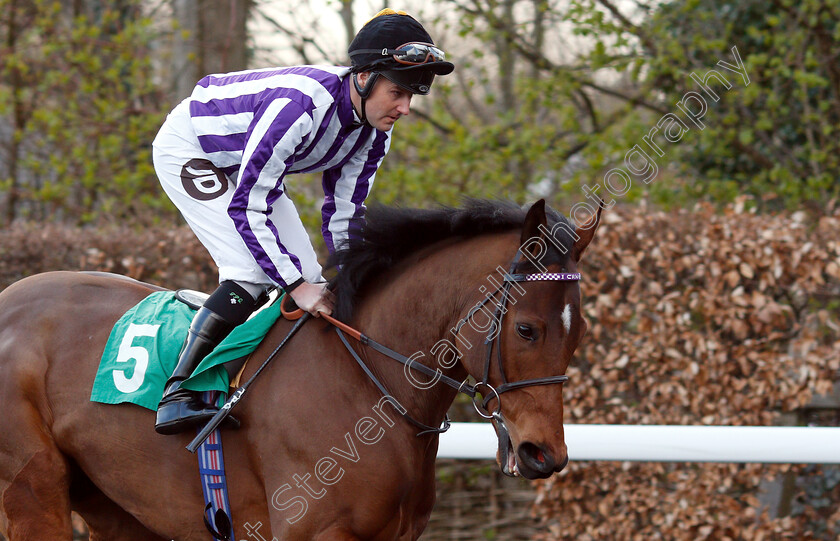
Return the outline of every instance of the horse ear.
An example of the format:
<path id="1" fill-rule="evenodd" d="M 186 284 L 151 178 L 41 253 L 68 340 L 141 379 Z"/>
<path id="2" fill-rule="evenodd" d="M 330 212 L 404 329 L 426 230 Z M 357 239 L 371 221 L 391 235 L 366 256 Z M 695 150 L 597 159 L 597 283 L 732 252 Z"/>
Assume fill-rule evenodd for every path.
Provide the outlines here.
<path id="1" fill-rule="evenodd" d="M 539 248 L 537 244 L 528 241 L 533 238 L 543 238 L 547 222 L 545 211 L 545 199 L 540 199 L 531 206 L 526 216 L 523 227 L 520 242 L 520 246 L 526 249 L 535 251 L 532 255 L 539 257 Z"/>
<path id="2" fill-rule="evenodd" d="M 593 238 L 600 222 L 602 208 L 599 204 L 597 212 L 590 217 L 585 224 L 577 228 L 576 233 L 579 237 L 573 245 L 572 254 L 573 259 L 575 262 L 579 262 L 585 250 Z"/>

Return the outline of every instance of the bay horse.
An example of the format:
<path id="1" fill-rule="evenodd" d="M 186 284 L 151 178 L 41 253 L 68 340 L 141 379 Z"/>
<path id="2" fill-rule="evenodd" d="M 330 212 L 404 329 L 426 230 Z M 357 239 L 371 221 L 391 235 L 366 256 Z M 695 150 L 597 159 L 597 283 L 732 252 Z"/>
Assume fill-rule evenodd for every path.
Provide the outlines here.
<path id="1" fill-rule="evenodd" d="M 420 431 L 407 417 L 424 426 L 439 427 L 458 390 L 425 374 L 455 382 L 473 376 L 485 399 L 475 403 L 478 411 L 491 418 L 501 438 L 497 460 L 505 473 L 546 479 L 569 461 L 563 433 L 563 376 L 585 329 L 578 281 L 551 278 L 572 276 L 599 223 L 600 211 L 577 230 L 540 200 L 527 211 L 509 203 L 471 202 L 464 207 L 423 210 L 380 208 L 370 209 L 363 242 L 339 255 L 336 316 L 364 333 L 427 368 L 424 373 L 410 370 L 358 341 L 346 347 L 332 325 L 321 319 L 310 319 L 260 377 L 235 410 L 243 428 L 223 433 L 234 532 L 238 540 L 414 540 L 423 532 L 433 507 L 438 431 Z M 0 293 L 0 530 L 11 540 L 72 540 L 70 513 L 75 509 L 89 525 L 92 541 L 209 540 L 203 521 L 204 506 L 195 457 L 184 449 L 194 435 L 161 436 L 154 432 L 155 413 L 130 404 L 106 405 L 89 401 L 92 383 L 112 325 L 131 307 L 159 288 L 121 277 L 72 272 L 51 272 L 23 279 Z M 284 337 L 293 323 L 280 318 L 252 357 L 260 361 Z M 351 352 L 366 364 L 381 388 L 358 365 Z M 244 371 L 247 378 L 260 362 L 251 362 Z"/>

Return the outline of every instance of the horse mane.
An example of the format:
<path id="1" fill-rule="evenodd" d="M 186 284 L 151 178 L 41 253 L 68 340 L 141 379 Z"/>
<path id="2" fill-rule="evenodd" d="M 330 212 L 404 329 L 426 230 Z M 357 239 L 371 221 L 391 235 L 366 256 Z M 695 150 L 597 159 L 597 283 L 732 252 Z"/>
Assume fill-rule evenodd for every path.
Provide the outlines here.
<path id="1" fill-rule="evenodd" d="M 440 241 L 455 237 L 468 238 L 483 234 L 522 229 L 528 209 L 508 201 L 466 199 L 463 207 L 457 208 L 444 206 L 432 209 L 403 208 L 374 205 L 367 210 L 361 241 L 352 242 L 334 253 L 327 265 L 340 267 L 340 271 L 333 280 L 333 289 L 336 293 L 336 309 L 334 315 L 340 320 L 349 321 L 361 289 L 373 277 L 381 274 L 412 253 Z M 546 206 L 547 225 L 550 230 L 557 222 L 563 222 L 574 230 L 567 218 Z M 564 234 L 558 241 L 564 245 L 568 254 L 573 242 L 570 235 Z"/>

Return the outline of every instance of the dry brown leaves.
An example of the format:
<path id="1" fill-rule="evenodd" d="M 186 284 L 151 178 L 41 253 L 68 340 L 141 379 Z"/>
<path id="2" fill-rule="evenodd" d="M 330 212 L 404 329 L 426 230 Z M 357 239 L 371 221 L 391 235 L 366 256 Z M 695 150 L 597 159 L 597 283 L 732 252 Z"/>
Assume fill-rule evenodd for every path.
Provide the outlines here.
<path id="1" fill-rule="evenodd" d="M 162 227 L 139 230 L 127 228 L 92 229 L 46 224 L 17 223 L 3 231 L 0 237 L 0 287 L 5 287 L 26 276 L 53 270 L 92 270 L 118 273 L 174 289 L 181 287 L 212 290 L 217 283 L 217 271 L 211 257 L 187 227 Z"/>
<path id="2" fill-rule="evenodd" d="M 840 217 L 826 217 L 808 224 L 802 215 L 762 216 L 730 210 L 720 214 L 705 206 L 674 213 L 647 213 L 641 210 L 608 211 L 584 264 L 583 294 L 590 330 L 569 373 L 576 385 L 567 386 L 566 410 L 568 423 L 651 424 L 773 425 L 780 413 L 804 406 L 814 393 L 828 393 L 840 367 Z M 808 532 L 808 513 L 776 520 L 756 511 L 758 484 L 789 467 L 753 465 L 573 463 L 566 472 L 540 485 L 536 512 L 551 532 L 540 539 L 806 539 L 827 534 Z M 840 524 L 840 511 L 828 523 Z"/>

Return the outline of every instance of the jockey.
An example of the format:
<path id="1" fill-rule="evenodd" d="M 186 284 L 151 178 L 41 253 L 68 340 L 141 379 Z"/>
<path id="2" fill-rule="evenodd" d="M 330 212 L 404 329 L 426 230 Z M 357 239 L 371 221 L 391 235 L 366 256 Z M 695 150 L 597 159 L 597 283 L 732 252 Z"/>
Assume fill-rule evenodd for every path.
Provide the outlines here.
<path id="1" fill-rule="evenodd" d="M 284 183 L 288 173 L 323 172 L 322 234 L 330 253 L 358 237 L 364 220 L 365 202 L 377 171 L 389 149 L 393 124 L 408 113 L 413 94 L 427 95 L 435 75 L 447 75 L 455 69 L 419 22 L 402 11 L 382 10 L 360 30 L 348 48 L 352 67 L 304 66 L 256 70 L 207 76 L 199 81 L 191 96 L 178 105 L 168 116 L 153 144 L 154 166 L 163 188 L 218 265 L 220 284 L 194 316 L 174 373 L 168 381 L 157 413 L 156 432 L 171 435 L 206 421 L 219 410 L 202 402 L 197 393 L 179 387 L 208 353 L 262 304 L 271 288 L 280 286 L 299 306 L 317 317 L 321 311 L 330 315 L 334 301 L 321 274 L 322 268 Z"/>

